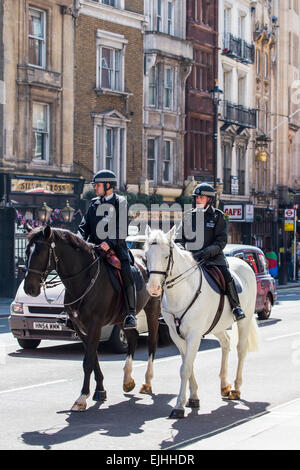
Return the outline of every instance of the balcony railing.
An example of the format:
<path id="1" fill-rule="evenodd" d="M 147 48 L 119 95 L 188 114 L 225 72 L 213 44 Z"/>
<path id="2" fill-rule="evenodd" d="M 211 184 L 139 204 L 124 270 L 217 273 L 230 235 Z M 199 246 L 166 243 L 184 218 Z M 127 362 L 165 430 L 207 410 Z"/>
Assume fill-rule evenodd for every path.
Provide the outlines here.
<path id="1" fill-rule="evenodd" d="M 223 53 L 241 62 L 245 63 L 254 64 L 254 56 L 255 54 L 254 45 L 251 45 L 241 38 L 236 38 L 230 33 L 224 33 L 224 42 Z"/>
<path id="2" fill-rule="evenodd" d="M 256 114 L 256 109 L 248 108 L 242 105 L 238 105 L 225 100 L 221 103 L 222 109 L 221 115 L 222 115 L 221 119 L 227 124 L 233 124 L 237 125 L 241 127 L 250 128 L 256 128 L 256 121 L 257 123 Z"/>

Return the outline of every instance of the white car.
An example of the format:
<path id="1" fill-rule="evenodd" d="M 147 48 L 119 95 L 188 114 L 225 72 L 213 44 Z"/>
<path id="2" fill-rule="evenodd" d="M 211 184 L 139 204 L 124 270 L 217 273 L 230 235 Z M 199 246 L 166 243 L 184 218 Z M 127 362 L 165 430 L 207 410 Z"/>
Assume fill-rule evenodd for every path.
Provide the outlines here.
<path id="1" fill-rule="evenodd" d="M 66 340 L 80 340 L 75 332 L 63 324 L 57 322 L 58 317 L 65 319 L 64 308 L 63 302 L 65 289 L 62 283 L 55 287 L 46 289 L 46 298 L 42 288 L 40 295 L 36 297 L 27 296 L 24 290 L 24 281 L 22 281 L 19 287 L 14 300 L 10 307 L 9 325 L 12 333 L 22 348 L 35 349 L 43 339 Z M 103 326 L 100 341 L 109 341 L 114 352 L 119 353 L 124 353 L 127 349 L 127 341 L 123 330 L 116 325 Z M 137 316 L 137 329 L 140 334 L 148 331 L 146 315 L 143 309 Z M 49 275 L 48 280 L 52 280 L 55 274 L 54 272 Z"/>

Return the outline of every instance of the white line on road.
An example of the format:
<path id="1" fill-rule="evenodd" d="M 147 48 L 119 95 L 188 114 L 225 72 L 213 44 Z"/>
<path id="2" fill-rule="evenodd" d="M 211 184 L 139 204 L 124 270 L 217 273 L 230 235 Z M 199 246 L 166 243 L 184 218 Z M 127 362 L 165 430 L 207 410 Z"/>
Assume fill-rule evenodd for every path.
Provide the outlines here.
<path id="1" fill-rule="evenodd" d="M 67 379 L 63 379 L 61 380 L 60 380 L 49 382 L 28 386 L 17 388 L 6 390 L 0 391 L 0 394 L 8 393 L 13 392 L 26 390 L 43 386 L 51 385 L 65 382 L 69 382 L 68 381 Z"/>
<path id="2" fill-rule="evenodd" d="M 296 332 L 294 333 L 283 335 L 278 336 L 270 338 L 267 338 L 266 341 L 273 341 L 278 339 L 290 337 L 298 335 L 300 335 L 300 332 Z"/>

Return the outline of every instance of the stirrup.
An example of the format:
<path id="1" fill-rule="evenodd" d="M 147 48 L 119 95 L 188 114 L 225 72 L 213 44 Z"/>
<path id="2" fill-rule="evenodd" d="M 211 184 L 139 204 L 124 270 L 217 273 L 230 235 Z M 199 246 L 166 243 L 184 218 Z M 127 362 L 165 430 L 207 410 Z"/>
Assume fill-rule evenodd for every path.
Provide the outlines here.
<path id="1" fill-rule="evenodd" d="M 161 325 L 167 325 L 162 315 L 158 318 L 158 323 Z"/>
<path id="2" fill-rule="evenodd" d="M 134 315 L 130 313 L 126 315 L 123 325 L 123 329 L 136 329 L 137 325 L 136 320 Z"/>
<path id="3" fill-rule="evenodd" d="M 235 307 L 232 311 L 232 312 L 235 318 L 235 321 L 238 321 L 246 317 L 245 316 L 245 315 L 243 311 L 240 306 Z"/>

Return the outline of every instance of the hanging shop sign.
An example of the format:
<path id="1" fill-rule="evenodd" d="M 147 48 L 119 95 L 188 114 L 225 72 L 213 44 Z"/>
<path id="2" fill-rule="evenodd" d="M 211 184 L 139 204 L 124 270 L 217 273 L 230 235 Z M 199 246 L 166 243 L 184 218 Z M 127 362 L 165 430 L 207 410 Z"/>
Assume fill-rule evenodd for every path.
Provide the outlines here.
<path id="1" fill-rule="evenodd" d="M 245 207 L 245 221 L 248 222 L 253 222 L 254 220 L 254 205 L 252 204 L 246 204 Z"/>

